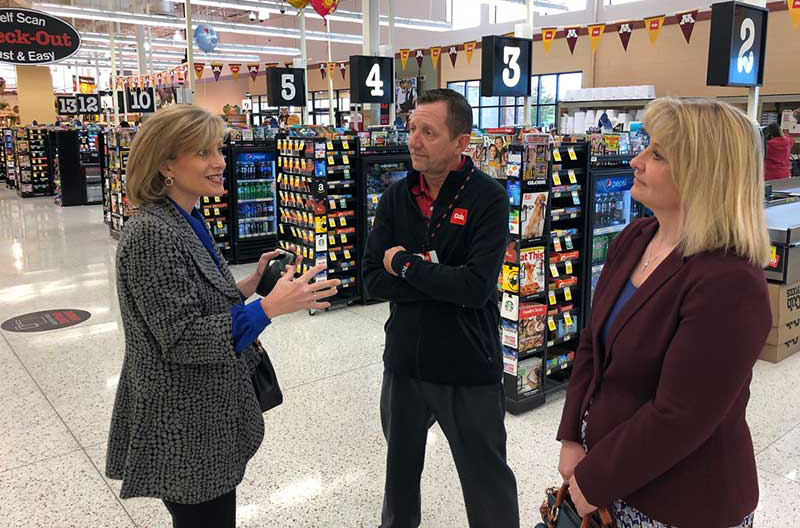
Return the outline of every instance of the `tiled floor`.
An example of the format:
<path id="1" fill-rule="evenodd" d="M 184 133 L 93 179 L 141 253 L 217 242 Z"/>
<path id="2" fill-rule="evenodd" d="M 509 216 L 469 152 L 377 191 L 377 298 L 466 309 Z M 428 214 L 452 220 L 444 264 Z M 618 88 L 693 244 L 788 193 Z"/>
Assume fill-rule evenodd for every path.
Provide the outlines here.
<path id="1" fill-rule="evenodd" d="M 93 313 L 89 320 L 71 328 L 35 334 L 0 332 L 0 524 L 4 527 L 168 527 L 161 503 L 151 499 L 118 500 L 119 483 L 107 480 L 102 473 L 110 414 L 123 353 L 123 340 L 117 305 L 113 265 L 116 244 L 109 236 L 99 207 L 57 208 L 50 199 L 21 199 L 2 189 L 0 201 L 0 320 L 46 308 L 77 308 Z M 302 313 L 278 319 L 262 336 L 280 375 L 285 394 L 285 404 L 266 415 L 266 438 L 239 488 L 240 527 L 375 527 L 379 523 L 385 451 L 378 411 L 384 321 L 387 315 L 387 305 L 348 308 L 312 317 Z M 800 515 L 800 363 L 799 354 L 778 365 L 759 362 L 754 373 L 749 419 L 758 455 L 761 495 L 756 524 L 760 528 L 797 526 Z M 543 488 L 558 481 L 556 466 L 559 445 L 553 440 L 564 397 L 558 397 L 542 407 L 520 416 L 508 416 L 509 460 L 518 478 L 523 527 L 535 525 Z M 430 434 L 423 483 L 423 527 L 459 528 L 467 525 L 458 481 L 446 440 L 436 426 Z M 248 273 L 253 266 L 234 267 L 238 277 Z"/>

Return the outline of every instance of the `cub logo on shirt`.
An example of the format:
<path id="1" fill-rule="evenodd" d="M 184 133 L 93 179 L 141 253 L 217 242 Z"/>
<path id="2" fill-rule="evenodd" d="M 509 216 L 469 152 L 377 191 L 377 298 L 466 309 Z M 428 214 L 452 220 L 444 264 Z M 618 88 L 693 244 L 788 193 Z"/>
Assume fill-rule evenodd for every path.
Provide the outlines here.
<path id="1" fill-rule="evenodd" d="M 468 211 L 467 209 L 460 209 L 458 208 L 453 211 L 450 221 L 452 224 L 459 225 L 465 225 L 467 221 Z"/>

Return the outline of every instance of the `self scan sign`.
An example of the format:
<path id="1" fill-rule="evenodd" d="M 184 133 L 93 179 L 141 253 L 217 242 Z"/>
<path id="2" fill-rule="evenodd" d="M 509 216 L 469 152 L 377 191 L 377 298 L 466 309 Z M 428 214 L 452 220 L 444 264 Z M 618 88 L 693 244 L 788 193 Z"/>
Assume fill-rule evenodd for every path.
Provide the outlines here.
<path id="1" fill-rule="evenodd" d="M 531 53 L 532 41 L 528 39 L 496 36 L 486 36 L 482 38 L 481 96 L 505 96 L 524 97 L 530 95 L 531 77 Z"/>
<path id="2" fill-rule="evenodd" d="M 81 42 L 80 36 L 76 29 L 67 23 L 46 13 L 29 9 L 11 8 L 0 8 L 0 62 L 20 65 L 39 64 L 51 64 L 68 58 L 79 50 Z"/>
<path id="3" fill-rule="evenodd" d="M 763 80 L 766 46 L 768 10 L 739 2 L 732 1 L 712 4 L 712 19 L 708 58 L 707 85 L 720 86 L 746 86 L 750 87 L 763 84 Z"/>

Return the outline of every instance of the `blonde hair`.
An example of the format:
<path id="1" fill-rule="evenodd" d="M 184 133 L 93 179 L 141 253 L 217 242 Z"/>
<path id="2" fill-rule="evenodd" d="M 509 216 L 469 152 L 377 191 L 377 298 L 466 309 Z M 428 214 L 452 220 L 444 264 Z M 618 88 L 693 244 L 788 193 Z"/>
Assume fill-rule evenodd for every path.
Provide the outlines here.
<path id="1" fill-rule="evenodd" d="M 653 142 L 657 144 L 671 167 L 672 178 L 680 194 L 682 218 L 680 248 L 685 256 L 716 250 L 732 252 L 760 267 L 766 266 L 770 258 L 770 244 L 764 216 L 763 193 L 764 186 L 762 141 L 756 125 L 741 111 L 728 104 L 709 99 L 693 100 L 679 100 L 671 98 L 659 98 L 646 105 L 643 123 Z"/>
<path id="2" fill-rule="evenodd" d="M 166 194 L 166 187 L 164 178 L 159 171 L 161 166 L 166 160 L 174 159 L 181 154 L 195 149 L 214 148 L 225 138 L 225 123 L 221 118 L 200 107 L 192 105 L 174 105 L 157 112 L 145 121 L 137 133 L 131 145 L 127 168 L 126 189 L 129 202 L 134 206 L 163 199 Z"/>

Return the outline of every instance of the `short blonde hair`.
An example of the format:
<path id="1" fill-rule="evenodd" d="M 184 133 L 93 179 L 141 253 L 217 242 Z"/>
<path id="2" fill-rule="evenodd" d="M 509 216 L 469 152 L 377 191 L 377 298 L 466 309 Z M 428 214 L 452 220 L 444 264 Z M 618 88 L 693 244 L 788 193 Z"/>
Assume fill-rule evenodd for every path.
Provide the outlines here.
<path id="1" fill-rule="evenodd" d="M 200 107 L 193 105 L 174 105 L 157 112 L 145 121 L 138 131 L 131 145 L 127 166 L 126 187 L 129 202 L 134 206 L 163 199 L 166 194 L 166 185 L 159 169 L 164 162 L 190 150 L 216 147 L 225 138 L 226 126 L 221 118 Z"/>
<path id="2" fill-rule="evenodd" d="M 685 257 L 707 251 L 722 250 L 737 254 L 759 267 L 767 266 L 770 255 L 770 244 L 764 216 L 764 185 L 762 140 L 756 125 L 741 111 L 730 105 L 709 99 L 691 100 L 659 98 L 646 105 L 643 123 L 653 142 L 658 145 L 671 167 L 672 177 L 681 197 L 682 218 L 680 247 Z"/>

